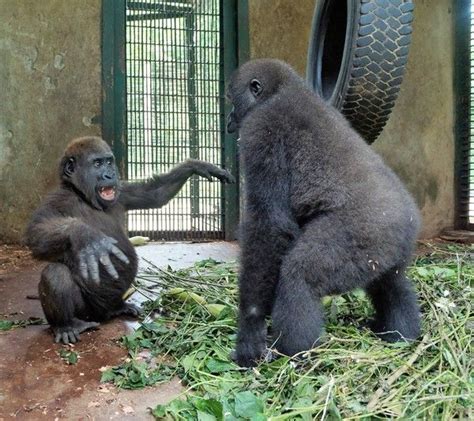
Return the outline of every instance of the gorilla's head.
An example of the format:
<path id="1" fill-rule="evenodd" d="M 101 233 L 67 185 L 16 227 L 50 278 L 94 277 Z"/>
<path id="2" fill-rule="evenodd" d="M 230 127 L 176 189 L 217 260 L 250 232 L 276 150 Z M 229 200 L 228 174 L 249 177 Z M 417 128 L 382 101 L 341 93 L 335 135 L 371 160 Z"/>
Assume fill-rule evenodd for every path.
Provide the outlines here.
<path id="1" fill-rule="evenodd" d="M 258 105 L 277 95 L 281 87 L 296 81 L 300 81 L 300 77 L 296 73 L 290 66 L 280 60 L 272 59 L 257 59 L 247 62 L 238 68 L 231 77 L 230 81 L 227 88 L 227 98 L 232 103 L 233 108 L 227 119 L 227 131 L 230 133 L 235 132 L 240 126 L 242 121 L 248 113 Z"/>
<path id="2" fill-rule="evenodd" d="M 60 176 L 62 181 L 67 185 L 71 186 L 77 191 L 93 206 L 98 209 L 104 209 L 115 204 L 118 198 L 119 186 L 119 181 L 113 153 L 107 143 L 99 137 L 82 137 L 74 140 L 67 146 L 60 164 Z"/>

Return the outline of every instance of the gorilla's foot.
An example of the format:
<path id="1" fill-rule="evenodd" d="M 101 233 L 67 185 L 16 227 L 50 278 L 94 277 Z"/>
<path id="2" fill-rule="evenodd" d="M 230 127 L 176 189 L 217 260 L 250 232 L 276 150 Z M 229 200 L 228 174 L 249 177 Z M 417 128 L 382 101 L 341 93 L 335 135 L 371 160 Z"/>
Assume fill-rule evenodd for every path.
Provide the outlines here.
<path id="1" fill-rule="evenodd" d="M 240 366 L 243 367 L 253 367 L 264 361 L 268 361 L 268 358 L 271 358 L 271 354 L 269 356 L 264 343 L 256 342 L 249 342 L 238 342 L 235 350 L 231 352 L 230 358 Z"/>
<path id="2" fill-rule="evenodd" d="M 419 337 L 421 329 L 420 326 L 419 315 L 415 315 L 409 320 L 399 320 L 399 324 L 393 320 L 390 322 L 383 321 L 375 319 L 369 323 L 370 329 L 381 339 L 390 343 L 402 341 L 414 341 Z"/>
<path id="3" fill-rule="evenodd" d="M 367 289 L 376 311 L 375 319 L 371 324 L 371 329 L 383 340 L 388 342 L 405 341 L 409 341 L 417 339 L 421 332 L 420 323 L 420 309 L 417 302 L 417 298 L 410 281 L 404 276 L 404 267 L 391 271 L 386 274 Z"/>
<path id="4" fill-rule="evenodd" d="M 320 297 L 314 293 L 301 274 L 304 273 L 307 253 L 303 255 L 296 255 L 290 252 L 284 259 L 281 272 L 281 277 L 276 289 L 275 300 L 272 311 L 272 336 L 277 350 L 284 355 L 293 356 L 316 347 L 324 331 L 323 313 L 321 308 Z"/>
<path id="5" fill-rule="evenodd" d="M 87 322 L 80 319 L 74 318 L 70 326 L 52 327 L 52 328 L 56 343 L 65 343 L 63 344 L 75 343 L 80 340 L 80 333 L 81 333 L 89 329 L 96 329 L 100 324 L 96 322 Z"/>

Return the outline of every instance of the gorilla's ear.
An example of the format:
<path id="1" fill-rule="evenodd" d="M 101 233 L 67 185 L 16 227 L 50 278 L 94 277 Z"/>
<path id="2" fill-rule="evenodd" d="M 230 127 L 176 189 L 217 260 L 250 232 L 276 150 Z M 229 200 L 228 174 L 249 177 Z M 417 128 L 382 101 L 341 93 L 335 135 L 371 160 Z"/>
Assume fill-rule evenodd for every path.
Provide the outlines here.
<path id="1" fill-rule="evenodd" d="M 255 79 L 252 79 L 250 83 L 250 90 L 252 94 L 255 98 L 259 96 L 262 92 L 263 91 L 263 87 L 259 80 Z"/>
<path id="2" fill-rule="evenodd" d="M 76 164 L 75 159 L 71 157 L 65 163 L 63 169 L 64 175 L 68 176 L 69 178 L 74 173 Z"/>

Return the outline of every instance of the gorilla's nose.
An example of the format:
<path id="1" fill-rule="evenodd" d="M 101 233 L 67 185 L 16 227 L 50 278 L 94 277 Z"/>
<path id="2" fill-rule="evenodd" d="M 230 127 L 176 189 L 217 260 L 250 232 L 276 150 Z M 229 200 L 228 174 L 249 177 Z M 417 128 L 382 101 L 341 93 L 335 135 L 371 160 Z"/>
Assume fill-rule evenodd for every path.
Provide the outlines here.
<path id="1" fill-rule="evenodd" d="M 234 122 L 230 121 L 227 124 L 227 133 L 234 133 L 236 130 L 236 126 Z"/>
<path id="2" fill-rule="evenodd" d="M 237 125 L 233 117 L 233 113 L 230 113 L 227 118 L 227 124 L 226 128 L 228 133 L 234 133 L 237 129 Z"/>

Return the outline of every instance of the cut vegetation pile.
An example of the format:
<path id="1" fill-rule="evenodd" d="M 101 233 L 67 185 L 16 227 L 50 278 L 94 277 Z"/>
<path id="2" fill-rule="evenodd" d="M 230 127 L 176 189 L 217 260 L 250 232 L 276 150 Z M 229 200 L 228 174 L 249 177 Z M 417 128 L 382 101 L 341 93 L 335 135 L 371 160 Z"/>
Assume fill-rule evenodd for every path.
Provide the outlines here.
<path id="1" fill-rule="evenodd" d="M 326 299 L 327 326 L 323 344 L 311 351 L 305 360 L 299 361 L 284 357 L 249 370 L 241 369 L 228 359 L 236 338 L 237 276 L 235 264 L 223 264 L 210 260 L 200 262 L 188 270 L 172 271 L 151 267 L 149 272 L 140 276 L 137 289 L 151 300 L 147 304 L 148 316 L 137 331 L 123 338 L 123 343 L 129 350 L 129 359 L 122 365 L 104 372 L 102 380 L 112 382 L 122 388 L 140 388 L 179 376 L 188 389 L 182 398 L 154 408 L 153 413 L 157 418 L 213 420 L 355 419 L 395 417 L 448 420 L 469 418 L 473 402 L 471 341 L 473 336 L 474 322 L 471 316 L 471 285 L 474 280 L 474 246 L 464 247 L 438 245 L 416 260 L 409 273 L 419 292 L 423 315 L 423 336 L 417 343 L 386 344 L 363 327 L 373 311 L 363 291 Z M 157 300 L 156 290 L 163 290 Z"/>

